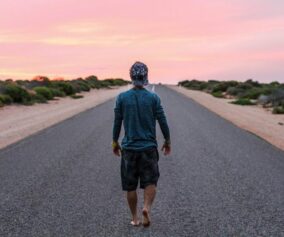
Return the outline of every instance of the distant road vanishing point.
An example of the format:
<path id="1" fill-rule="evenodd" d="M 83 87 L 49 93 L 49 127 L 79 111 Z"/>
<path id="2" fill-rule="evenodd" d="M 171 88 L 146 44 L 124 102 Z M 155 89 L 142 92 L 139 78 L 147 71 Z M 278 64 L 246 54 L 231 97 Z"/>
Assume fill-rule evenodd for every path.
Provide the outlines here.
<path id="1" fill-rule="evenodd" d="M 120 159 L 112 154 L 111 145 L 114 99 L 72 117 L 0 150 L 0 236 L 93 236 L 158 236 L 217 236 L 268 236 L 279 237 L 284 235 L 284 152 L 278 149 L 256 136 L 237 127 L 188 98 L 164 86 L 156 85 L 154 90 L 160 96 L 167 115 L 172 137 L 172 155 L 165 157 L 160 153 L 160 177 L 157 196 L 152 212 L 153 225 L 149 228 L 134 228 L 129 225 L 130 219 L 127 206 L 120 182 Z M 162 135 L 157 125 L 158 144 L 162 144 Z"/>

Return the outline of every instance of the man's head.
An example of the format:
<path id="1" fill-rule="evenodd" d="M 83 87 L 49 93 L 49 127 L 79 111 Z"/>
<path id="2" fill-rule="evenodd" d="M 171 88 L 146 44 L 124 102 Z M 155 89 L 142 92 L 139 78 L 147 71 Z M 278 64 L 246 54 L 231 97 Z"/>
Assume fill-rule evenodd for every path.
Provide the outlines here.
<path id="1" fill-rule="evenodd" d="M 130 75 L 132 82 L 134 86 L 144 86 L 148 84 L 148 69 L 146 65 L 144 63 L 140 62 L 136 62 L 131 66 L 130 71 Z"/>

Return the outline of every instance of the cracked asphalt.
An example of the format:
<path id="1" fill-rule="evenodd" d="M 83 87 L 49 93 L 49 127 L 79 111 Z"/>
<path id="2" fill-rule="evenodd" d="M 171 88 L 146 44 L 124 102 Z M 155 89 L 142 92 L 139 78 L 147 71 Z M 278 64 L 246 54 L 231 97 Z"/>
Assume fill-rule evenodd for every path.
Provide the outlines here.
<path id="1" fill-rule="evenodd" d="M 172 138 L 172 154 L 164 157 L 161 152 L 159 162 L 161 175 L 158 185 L 158 191 L 152 211 L 152 226 L 148 228 L 130 226 L 130 217 L 124 194 L 121 189 L 120 176 L 120 159 L 112 155 L 111 144 L 114 100 L 111 100 L 39 132 L 27 138 L 0 150 L 0 236 L 22 237 L 43 236 L 108 236 L 112 237 L 137 236 L 191 236 L 195 237 L 212 236 L 253 237 L 284 236 L 284 152 L 278 149 L 256 136 L 237 127 L 188 98 L 164 86 L 156 86 L 155 90 L 161 98 L 167 116 Z M 163 139 L 157 123 L 157 135 L 160 149 Z M 142 193 L 139 189 L 139 211 L 142 207 Z"/>

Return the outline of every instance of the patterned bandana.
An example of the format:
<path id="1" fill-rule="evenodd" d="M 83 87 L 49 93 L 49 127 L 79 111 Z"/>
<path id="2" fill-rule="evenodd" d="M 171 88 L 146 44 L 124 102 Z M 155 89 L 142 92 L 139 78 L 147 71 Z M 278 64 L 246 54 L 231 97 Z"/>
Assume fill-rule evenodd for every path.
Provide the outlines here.
<path id="1" fill-rule="evenodd" d="M 135 62 L 132 66 L 130 70 L 130 75 L 133 85 L 138 86 L 144 86 L 148 84 L 148 69 L 146 65 L 144 63 L 140 62 Z"/>

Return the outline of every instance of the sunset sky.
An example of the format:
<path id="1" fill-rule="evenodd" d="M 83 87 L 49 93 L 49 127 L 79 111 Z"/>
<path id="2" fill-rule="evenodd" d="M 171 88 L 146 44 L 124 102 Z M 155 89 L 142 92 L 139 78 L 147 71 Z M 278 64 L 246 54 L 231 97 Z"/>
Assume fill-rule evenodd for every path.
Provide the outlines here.
<path id="1" fill-rule="evenodd" d="M 149 82 L 175 83 L 184 79 L 192 79 L 245 80 L 249 78 L 260 81 L 267 82 L 276 80 L 284 82 L 284 0 L 146 0 L 140 1 L 128 0 L 0 0 L 0 79 L 12 78 L 17 79 L 30 79 L 37 75 L 44 75 L 51 78 L 62 77 L 69 79 L 95 74 L 101 79 L 109 77 L 121 77 L 129 80 L 129 69 L 132 63 L 139 61 L 145 62 L 149 68 Z"/>

